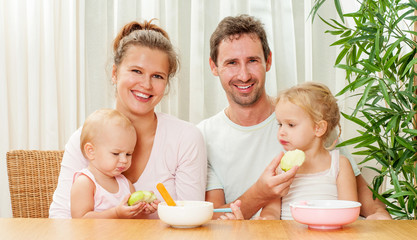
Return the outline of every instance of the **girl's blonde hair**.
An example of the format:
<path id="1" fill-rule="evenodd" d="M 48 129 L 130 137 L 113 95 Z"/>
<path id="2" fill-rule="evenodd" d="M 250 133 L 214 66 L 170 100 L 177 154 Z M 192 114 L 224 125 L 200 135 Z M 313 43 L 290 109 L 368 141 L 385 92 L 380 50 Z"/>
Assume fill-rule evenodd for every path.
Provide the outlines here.
<path id="1" fill-rule="evenodd" d="M 341 135 L 340 117 L 340 113 L 336 98 L 332 94 L 330 90 L 326 85 L 316 82 L 306 82 L 280 92 L 276 100 L 276 104 L 281 100 L 286 100 L 302 108 L 311 118 L 313 122 L 317 123 L 322 120 L 327 121 L 327 129 L 322 138 L 324 143 L 329 142 L 332 131 L 339 127 L 339 133 L 336 139 L 332 139 L 330 146 L 325 146 L 328 148 L 332 148 L 335 146 L 337 138 Z"/>
<path id="2" fill-rule="evenodd" d="M 114 109 L 99 109 L 94 112 L 88 116 L 84 123 L 81 134 L 80 139 L 80 146 L 83 156 L 87 158 L 84 148 L 85 144 L 89 142 L 94 143 L 99 136 L 100 138 L 100 133 L 110 124 L 119 126 L 127 130 L 131 129 L 136 133 L 134 126 L 131 122 L 125 115 L 118 111 Z"/>

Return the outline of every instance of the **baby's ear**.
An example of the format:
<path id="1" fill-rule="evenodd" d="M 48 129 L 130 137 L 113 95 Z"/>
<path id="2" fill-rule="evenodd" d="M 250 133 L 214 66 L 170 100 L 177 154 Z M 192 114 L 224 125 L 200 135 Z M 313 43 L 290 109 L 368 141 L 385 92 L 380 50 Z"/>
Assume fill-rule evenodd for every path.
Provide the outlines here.
<path id="1" fill-rule="evenodd" d="M 326 133 L 327 129 L 327 121 L 323 120 L 322 120 L 317 123 L 316 122 L 315 130 L 315 134 L 317 137 L 321 137 Z"/>
<path id="2" fill-rule="evenodd" d="M 95 149 L 93 144 L 89 142 L 87 142 L 84 146 L 84 151 L 86 155 L 89 160 L 94 160 L 95 156 Z"/>

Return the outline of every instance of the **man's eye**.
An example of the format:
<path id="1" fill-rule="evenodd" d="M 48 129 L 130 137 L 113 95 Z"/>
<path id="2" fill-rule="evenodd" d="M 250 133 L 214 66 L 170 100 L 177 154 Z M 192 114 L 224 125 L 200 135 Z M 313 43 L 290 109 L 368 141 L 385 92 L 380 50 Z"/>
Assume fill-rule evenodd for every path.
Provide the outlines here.
<path id="1" fill-rule="evenodd" d="M 132 154 L 131 153 L 127 153 L 126 156 L 132 156 Z"/>
<path id="2" fill-rule="evenodd" d="M 118 156 L 120 154 L 118 153 L 113 152 L 112 154 L 115 156 Z"/>
<path id="3" fill-rule="evenodd" d="M 140 75 L 141 71 L 136 69 L 135 69 L 131 71 L 134 71 L 132 72 L 139 73 Z"/>
<path id="4" fill-rule="evenodd" d="M 289 127 L 294 127 L 296 125 L 294 124 L 289 124 L 288 123 Z"/>

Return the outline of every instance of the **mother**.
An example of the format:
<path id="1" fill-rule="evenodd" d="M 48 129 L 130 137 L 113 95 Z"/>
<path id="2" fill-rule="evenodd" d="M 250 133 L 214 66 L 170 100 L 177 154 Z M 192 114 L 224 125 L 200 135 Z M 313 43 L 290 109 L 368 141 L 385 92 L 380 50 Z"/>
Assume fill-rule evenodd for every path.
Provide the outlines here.
<path id="1" fill-rule="evenodd" d="M 112 71 L 112 81 L 116 88 L 116 108 L 130 119 L 136 129 L 137 137 L 137 142 L 132 159 L 131 167 L 123 174 L 134 184 L 136 190 L 153 190 L 161 201 L 162 199 L 156 189 L 156 184 L 161 181 L 175 200 L 204 200 L 207 162 L 205 145 L 201 134 L 198 129 L 191 124 L 163 113 L 155 113 L 155 107 L 162 99 L 169 81 L 176 73 L 179 61 L 167 34 L 164 30 L 152 23 L 152 21 L 142 23 L 132 22 L 123 27 L 114 41 L 114 63 Z M 55 191 L 49 213 L 51 218 L 70 218 L 70 191 L 74 172 L 86 167 L 88 163 L 81 153 L 80 146 L 81 127 L 70 138 L 66 145 L 57 187 Z M 157 217 L 154 213 L 151 218 Z"/>

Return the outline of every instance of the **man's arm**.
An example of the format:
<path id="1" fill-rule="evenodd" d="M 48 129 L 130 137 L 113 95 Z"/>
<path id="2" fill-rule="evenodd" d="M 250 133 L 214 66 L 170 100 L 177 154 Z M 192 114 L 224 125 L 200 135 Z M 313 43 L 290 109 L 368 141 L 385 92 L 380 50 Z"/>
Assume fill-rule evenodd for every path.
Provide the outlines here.
<path id="1" fill-rule="evenodd" d="M 241 210 L 245 219 L 249 219 L 260 209 L 272 200 L 286 195 L 292 182 L 298 168 L 297 166 L 292 168 L 290 171 L 277 175 L 275 171 L 278 166 L 283 155 L 281 152 L 276 158 L 274 158 L 264 171 L 260 178 L 237 200 L 241 200 Z M 228 207 L 225 202 L 224 191 L 221 189 L 206 191 L 206 200 L 212 202 L 213 202 L 215 208 L 224 207 Z M 212 219 L 218 218 L 218 215 L 214 215 Z"/>
<path id="2" fill-rule="evenodd" d="M 361 174 L 356 177 L 357 185 L 358 199 L 362 206 L 361 205 L 360 215 L 366 217 L 367 220 L 391 220 L 392 218 L 386 210 L 386 206 L 382 202 L 377 199 L 373 200 L 372 193 L 368 187 L 368 185 Z"/>

